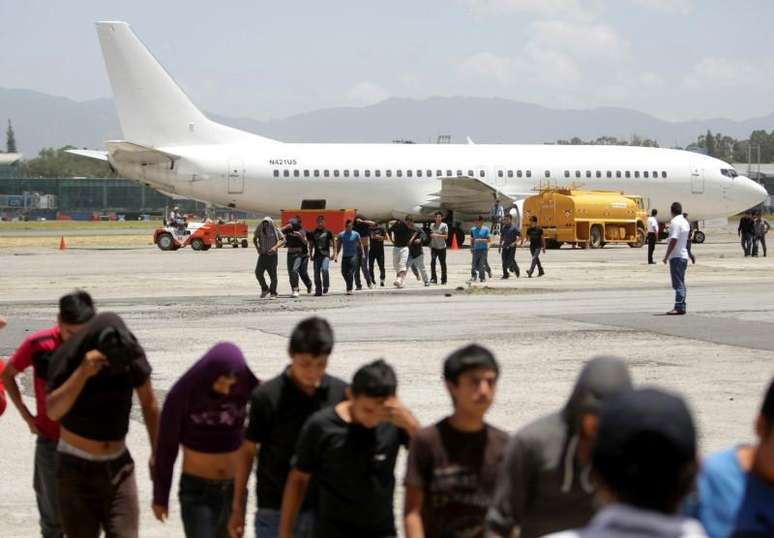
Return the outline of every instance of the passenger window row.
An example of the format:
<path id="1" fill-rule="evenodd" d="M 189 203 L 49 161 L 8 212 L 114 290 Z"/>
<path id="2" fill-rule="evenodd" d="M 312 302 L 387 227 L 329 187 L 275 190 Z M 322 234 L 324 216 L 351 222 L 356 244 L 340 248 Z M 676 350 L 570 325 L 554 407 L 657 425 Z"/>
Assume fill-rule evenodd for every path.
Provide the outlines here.
<path id="1" fill-rule="evenodd" d="M 282 170 L 278 169 L 273 169 L 273 177 L 297 178 L 302 177 L 364 177 L 368 178 L 373 177 L 416 177 L 420 178 L 464 176 L 463 170 L 459 169 L 455 171 L 450 169 L 445 170 L 437 169 L 434 171 L 430 169 L 422 169 L 408 170 L 398 169 L 394 170 L 388 169 L 385 170 L 377 169 L 372 170 L 368 169 L 363 170 L 357 169 L 350 170 L 346 169 L 341 170 L 337 169 L 316 169 L 312 170 L 306 169 L 301 170 L 297 169 L 292 170 L 286 169 Z M 472 170 L 467 170 L 467 177 L 477 177 L 486 178 L 486 172 L 483 168 L 476 171 Z M 526 171 L 526 177 L 531 177 L 531 171 Z M 518 170 L 518 177 L 522 177 L 522 171 Z M 509 177 L 513 177 L 513 171 L 509 171 Z"/>
<path id="2" fill-rule="evenodd" d="M 603 172 L 599 170 L 594 171 L 588 170 L 583 171 L 579 170 L 575 170 L 574 173 L 574 178 L 590 178 L 594 177 L 599 178 L 605 177 L 610 178 L 614 177 L 619 178 L 658 178 L 659 176 L 659 171 L 623 171 L 619 170 L 613 171 L 608 170 Z M 571 178 L 573 174 L 570 170 L 564 170 L 564 178 Z M 660 177 L 667 178 L 667 171 L 660 171 Z M 549 171 L 546 171 L 546 177 L 550 177 Z"/>
<path id="3" fill-rule="evenodd" d="M 482 169 L 476 170 L 469 169 L 465 175 L 461 169 L 454 170 L 448 169 L 444 172 L 441 168 L 434 171 L 430 169 L 403 170 L 399 169 L 395 170 L 367 169 L 362 171 L 362 177 L 394 177 L 427 177 L 475 177 L 486 178 L 486 171 Z M 574 170 L 576 171 L 564 170 L 564 178 L 589 178 L 614 178 L 668 178 L 667 171 L 627 171 Z M 287 169 L 281 170 L 273 169 L 273 177 L 316 177 L 353 177 L 357 178 L 361 177 L 361 170 L 337 169 L 291 170 Z M 532 178 L 532 170 L 497 170 L 497 176 L 501 178 L 505 177 Z M 550 170 L 544 170 L 544 177 L 551 178 Z"/>

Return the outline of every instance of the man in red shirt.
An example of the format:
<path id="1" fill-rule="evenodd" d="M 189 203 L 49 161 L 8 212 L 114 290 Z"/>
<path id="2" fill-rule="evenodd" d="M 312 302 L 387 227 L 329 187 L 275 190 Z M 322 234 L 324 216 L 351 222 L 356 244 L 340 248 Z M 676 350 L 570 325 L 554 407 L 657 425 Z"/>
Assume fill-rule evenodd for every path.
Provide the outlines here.
<path id="1" fill-rule="evenodd" d="M 34 473 L 34 485 L 40 517 L 41 533 L 44 538 L 53 537 L 60 538 L 64 535 L 59 522 L 58 506 L 56 495 L 56 449 L 59 436 L 59 425 L 46 416 L 46 402 L 47 372 L 50 358 L 54 351 L 66 341 L 94 316 L 95 311 L 92 299 L 89 294 L 83 291 L 76 291 L 61 298 L 59 302 L 58 324 L 53 327 L 36 332 L 27 338 L 13 355 L 2 374 L 1 378 L 6 386 L 10 398 L 29 427 L 31 433 L 37 437 L 36 443 Z M 15 377 L 30 366 L 33 367 L 36 410 L 34 416 L 24 402 Z"/>

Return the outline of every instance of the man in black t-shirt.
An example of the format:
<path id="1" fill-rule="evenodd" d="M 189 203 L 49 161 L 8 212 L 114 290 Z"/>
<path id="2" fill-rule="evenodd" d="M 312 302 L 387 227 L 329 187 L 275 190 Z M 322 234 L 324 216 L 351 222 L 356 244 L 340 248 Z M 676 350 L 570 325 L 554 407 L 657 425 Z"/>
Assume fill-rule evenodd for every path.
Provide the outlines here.
<path id="1" fill-rule="evenodd" d="M 446 360 L 444 366 L 444 378 L 454 406 L 454 413 L 434 425 L 420 430 L 412 441 L 408 459 L 405 481 L 406 491 L 404 514 L 406 538 L 484 538 L 486 512 L 493 499 L 500 465 L 504 457 L 508 434 L 487 424 L 483 419 L 494 399 L 500 368 L 490 351 L 478 345 L 470 345 L 452 353 Z"/>
<path id="2" fill-rule="evenodd" d="M 139 535 L 139 508 L 133 460 L 125 444 L 125 438 L 128 432 L 133 393 L 138 396 L 151 445 L 151 469 L 153 464 L 160 411 L 150 381 L 151 368 L 139 343 L 117 314 L 104 313 L 97 315 L 83 328 L 57 349 L 49 362 L 47 412 L 50 419 L 60 422 L 60 437 L 58 448 L 57 494 L 59 505 L 59 516 L 65 536 L 98 538 L 102 529 L 107 536 L 131 538 Z"/>
<path id="3" fill-rule="evenodd" d="M 300 217 L 293 217 L 290 222 L 280 230 L 285 235 L 287 251 L 287 267 L 291 289 L 291 297 L 295 298 L 299 296 L 299 279 L 303 282 L 307 289 L 307 293 L 311 293 L 312 287 L 312 282 L 308 275 L 308 261 L 309 257 L 308 242 L 308 235 L 307 231 L 303 229 Z"/>
<path id="4" fill-rule="evenodd" d="M 361 291 L 362 287 L 360 276 L 361 270 L 365 277 L 367 286 L 369 289 L 373 287 L 374 283 L 369 271 L 368 266 L 370 243 L 370 230 L 376 226 L 376 222 L 366 218 L 361 214 L 357 214 L 353 223 L 353 228 L 360 236 L 360 240 L 362 249 L 358 251 L 358 256 L 354 278 L 356 289 Z"/>
<path id="5" fill-rule="evenodd" d="M 347 389 L 348 400 L 335 406 L 318 412 L 307 421 L 299 437 L 283 500 L 280 538 L 291 538 L 294 525 L 310 482 L 313 481 L 317 491 L 315 538 L 359 537 L 384 538 L 397 536 L 392 508 L 395 483 L 394 468 L 400 446 L 406 446 L 420 425 L 396 397 L 397 382 L 394 370 L 381 359 L 360 368 L 354 375 L 351 388 Z"/>
<path id="6" fill-rule="evenodd" d="M 251 399 L 249 422 L 238 460 L 234 486 L 234 498 L 229 528 L 231 536 L 244 537 L 248 479 L 257 455 L 259 461 L 256 472 L 257 513 L 255 523 L 255 536 L 274 538 L 278 536 L 283 493 L 290 468 L 290 463 L 302 426 L 311 415 L 321 409 L 338 404 L 345 399 L 346 382 L 325 373 L 334 342 L 333 332 L 326 320 L 313 317 L 302 321 L 294 329 L 291 335 L 288 350 L 292 364 L 279 375 L 256 388 Z M 309 538 L 314 526 L 313 506 L 315 493 L 311 492 L 303 501 L 293 534 L 293 538 Z"/>
<path id="7" fill-rule="evenodd" d="M 541 251 L 544 255 L 546 249 L 545 244 L 544 232 L 542 228 L 538 226 L 537 217 L 533 215 L 530 219 L 530 224 L 522 241 L 522 245 L 528 238 L 530 242 L 530 250 L 532 258 L 530 268 L 527 272 L 529 278 L 531 278 L 536 267 L 538 270 L 538 278 L 545 274 L 539 258 Z"/>
<path id="8" fill-rule="evenodd" d="M 385 277 L 385 259 L 384 242 L 387 236 L 384 226 L 378 225 L 371 229 L 370 243 L 368 260 L 369 274 L 373 283 L 375 284 L 375 267 L 378 262 L 380 277 L 380 287 L 384 287 Z"/>
<path id="9" fill-rule="evenodd" d="M 312 241 L 310 245 L 313 251 L 312 254 L 314 273 L 315 291 L 315 296 L 321 296 L 328 293 L 330 281 L 329 271 L 331 252 L 334 247 L 334 237 L 332 232 L 325 226 L 325 217 L 321 215 L 317 217 L 317 226 L 312 233 Z"/>
<path id="10" fill-rule="evenodd" d="M 403 220 L 397 219 L 388 230 L 393 244 L 393 266 L 396 272 L 396 278 L 393 283 L 395 287 L 404 288 L 409 256 L 409 248 L 410 242 L 416 231 L 412 230 L 413 222 L 413 218 L 408 216 Z"/>

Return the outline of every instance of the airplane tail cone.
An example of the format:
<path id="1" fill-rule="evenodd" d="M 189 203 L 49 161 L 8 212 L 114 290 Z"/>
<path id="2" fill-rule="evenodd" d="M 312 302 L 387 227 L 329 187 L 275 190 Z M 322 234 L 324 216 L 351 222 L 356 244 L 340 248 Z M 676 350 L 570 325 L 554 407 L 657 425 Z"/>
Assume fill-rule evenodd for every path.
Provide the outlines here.
<path id="1" fill-rule="evenodd" d="M 459 246 L 457 240 L 457 235 L 455 234 L 452 235 L 451 250 L 459 250 Z"/>
<path id="2" fill-rule="evenodd" d="M 64 238 L 64 236 L 60 236 L 59 249 L 60 250 L 66 250 L 67 247 Z"/>

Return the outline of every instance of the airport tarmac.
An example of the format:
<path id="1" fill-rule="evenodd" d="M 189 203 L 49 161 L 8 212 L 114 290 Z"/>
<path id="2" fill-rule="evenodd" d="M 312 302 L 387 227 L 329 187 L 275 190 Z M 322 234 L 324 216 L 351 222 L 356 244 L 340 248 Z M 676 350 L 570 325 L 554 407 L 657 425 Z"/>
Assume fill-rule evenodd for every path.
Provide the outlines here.
<path id="1" fill-rule="evenodd" d="M 440 378 L 443 357 L 459 346 L 474 340 L 492 348 L 501 362 L 502 373 L 497 400 L 488 418 L 496 425 L 510 432 L 563 404 L 583 362 L 596 354 L 618 355 L 627 361 L 637 384 L 656 384 L 685 394 L 696 415 L 704 454 L 752 438 L 752 423 L 765 387 L 774 370 L 774 272 L 773 258 L 743 258 L 733 229 L 707 231 L 707 244 L 693 246 L 698 263 L 688 267 L 688 316 L 664 317 L 674 297 L 665 265 L 646 265 L 646 250 L 615 246 L 596 251 L 563 249 L 544 255 L 545 278 L 499 280 L 499 255 L 489 253 L 495 280 L 468 287 L 470 251 L 449 252 L 450 286 L 425 288 L 409 277 L 407 290 L 377 289 L 345 297 L 338 265 L 332 265 L 332 295 L 291 299 L 281 255 L 280 300 L 260 300 L 253 272 L 255 257 L 253 249 L 161 252 L 156 247 L 67 249 L 0 249 L 0 313 L 10 318 L 9 327 L 0 334 L 0 355 L 9 355 L 27 333 L 54 323 L 57 297 L 79 286 L 92 293 L 100 309 L 121 313 L 141 341 L 154 368 L 153 383 L 161 398 L 179 375 L 215 342 L 228 339 L 241 346 L 256 374 L 264 380 L 277 374 L 286 363 L 287 335 L 298 320 L 313 314 L 327 317 L 336 331 L 337 341 L 329 371 L 348 379 L 359 364 L 382 356 L 396 367 L 400 379 L 399 395 L 425 425 L 449 412 L 449 400 Z M 33 440 L 11 404 L 0 421 L 0 527 L 7 536 L 33 536 L 37 534 L 32 475 Z M 177 503 L 173 503 L 170 520 L 165 526 L 153 520 L 150 510 L 151 487 L 146 466 L 149 448 L 138 410 L 127 441 L 137 463 L 142 513 L 141 536 L 182 536 Z M 523 272 L 529 256 L 526 248 L 516 254 Z M 394 278 L 388 246 L 387 286 Z M 24 382 L 28 405 L 33 405 L 30 382 Z M 657 249 L 658 260 L 665 249 L 663 242 Z M 397 471 L 400 484 L 403 462 Z"/>

